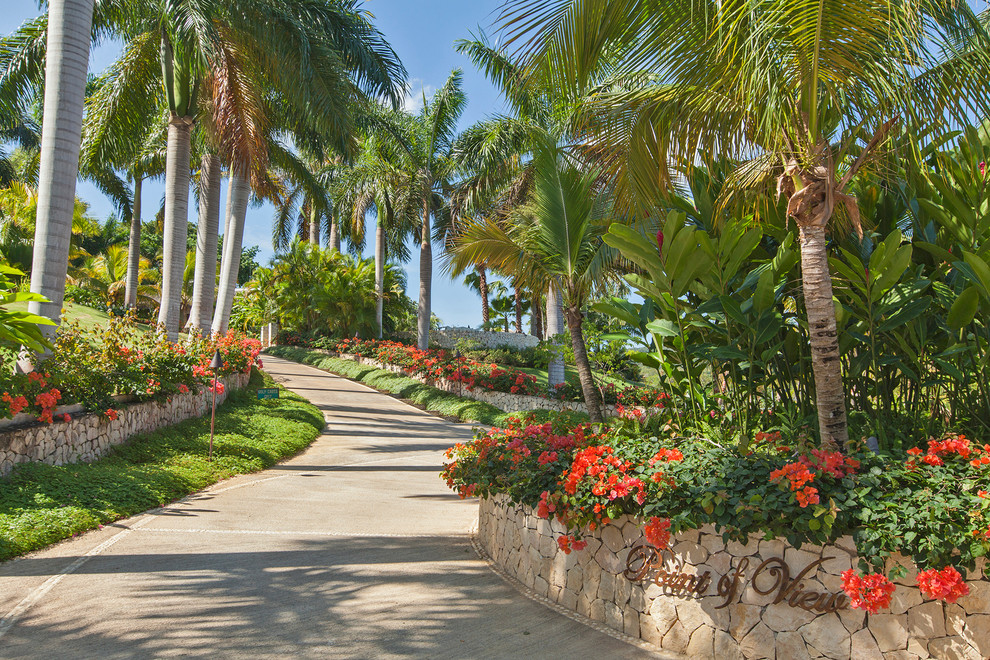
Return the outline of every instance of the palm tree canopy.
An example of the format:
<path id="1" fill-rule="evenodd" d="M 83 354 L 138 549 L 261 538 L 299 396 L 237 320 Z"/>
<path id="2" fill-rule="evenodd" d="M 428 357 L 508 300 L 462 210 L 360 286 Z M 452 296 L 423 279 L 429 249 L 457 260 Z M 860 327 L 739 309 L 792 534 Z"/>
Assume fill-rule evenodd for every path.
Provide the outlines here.
<path id="1" fill-rule="evenodd" d="M 894 121 L 913 131 L 929 124 L 963 124 L 971 115 L 986 116 L 989 105 L 983 92 L 987 70 L 987 37 L 967 3 L 948 0 L 903 3 L 880 0 L 699 0 L 606 2 L 602 0 L 512 0 L 505 4 L 499 23 L 510 43 L 532 63 L 527 78 L 542 86 L 549 80 L 563 89 L 580 85 L 601 60 L 617 61 L 616 77 L 626 81 L 616 89 L 598 94 L 584 108 L 586 134 L 599 136 L 590 147 L 603 156 L 609 169 L 620 176 L 620 190 L 648 208 L 656 202 L 656 189 L 669 187 L 675 174 L 670 166 L 690 166 L 698 154 L 724 153 L 745 160 L 765 154 L 771 156 L 761 169 L 781 171 L 792 157 L 796 168 L 845 168 L 836 177 L 839 190 L 864 163 L 857 155 L 880 148 Z"/>

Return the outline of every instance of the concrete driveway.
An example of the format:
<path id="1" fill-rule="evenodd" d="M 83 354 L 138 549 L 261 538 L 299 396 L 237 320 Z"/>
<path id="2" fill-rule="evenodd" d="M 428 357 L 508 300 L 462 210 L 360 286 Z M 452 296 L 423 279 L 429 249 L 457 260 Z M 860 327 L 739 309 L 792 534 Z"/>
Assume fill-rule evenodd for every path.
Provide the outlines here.
<path id="1" fill-rule="evenodd" d="M 644 657 L 646 652 L 596 631 L 525 598 L 490 571 L 471 546 L 469 532 L 477 514 L 477 501 L 460 501 L 438 478 L 444 448 L 472 437 L 470 425 L 449 423 L 360 385 L 309 367 L 267 356 L 265 370 L 322 409 L 329 423 L 324 433 L 306 452 L 266 471 L 232 479 L 162 509 L 149 512 L 0 566 L 0 658 L 150 658 L 154 657 L 305 658 L 557 658 L 577 655 L 604 658 Z"/>

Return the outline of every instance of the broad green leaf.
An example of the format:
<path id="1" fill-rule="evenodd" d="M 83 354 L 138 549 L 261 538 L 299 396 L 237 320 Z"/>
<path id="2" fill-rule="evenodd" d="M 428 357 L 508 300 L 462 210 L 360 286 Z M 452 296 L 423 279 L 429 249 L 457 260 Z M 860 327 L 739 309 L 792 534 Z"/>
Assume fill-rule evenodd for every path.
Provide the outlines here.
<path id="1" fill-rule="evenodd" d="M 955 332 L 968 325 L 973 321 L 979 308 L 980 297 L 978 289 L 974 286 L 970 286 L 962 292 L 953 304 L 949 311 L 947 318 L 948 327 Z"/>

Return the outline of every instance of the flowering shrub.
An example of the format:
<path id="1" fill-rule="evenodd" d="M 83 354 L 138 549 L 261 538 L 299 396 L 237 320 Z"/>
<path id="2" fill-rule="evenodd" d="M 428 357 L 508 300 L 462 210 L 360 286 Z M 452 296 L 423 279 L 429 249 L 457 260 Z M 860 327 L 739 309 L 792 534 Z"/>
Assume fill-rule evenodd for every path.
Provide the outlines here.
<path id="1" fill-rule="evenodd" d="M 770 477 L 772 481 L 781 481 L 786 482 L 790 490 L 794 492 L 795 500 L 801 508 L 820 503 L 818 489 L 808 484 L 818 476 L 824 477 L 829 476 L 840 479 L 854 472 L 860 466 L 860 462 L 854 459 L 846 457 L 840 452 L 829 452 L 812 448 L 810 455 L 802 455 L 797 462 L 785 464 L 782 468 L 771 472 Z M 817 475 L 811 468 L 818 470 Z"/>
<path id="2" fill-rule="evenodd" d="M 848 455 L 807 447 L 803 436 L 788 442 L 779 431 L 759 432 L 744 451 L 737 445 L 723 445 L 695 436 L 686 437 L 661 413 L 659 425 L 640 411 L 610 421 L 612 427 L 595 434 L 587 425 L 571 429 L 529 427 L 521 420 L 508 429 L 493 429 L 449 450 L 443 478 L 463 496 L 504 493 L 515 503 L 535 507 L 537 516 L 557 519 L 569 529 L 560 546 L 573 551 L 581 535 L 626 514 L 644 519 L 647 541 L 663 549 L 673 533 L 712 524 L 729 540 L 748 541 L 751 535 L 785 539 L 798 548 L 804 541 L 824 546 L 844 534 L 852 534 L 866 574 L 852 569 L 843 575 L 843 588 L 855 606 L 874 613 L 888 606 L 895 587 L 889 578 L 905 575 L 903 566 L 885 574 L 887 559 L 892 553 L 908 554 L 919 568 L 918 584 L 925 596 L 953 602 L 968 591 L 957 567 L 975 568 L 977 558 L 990 552 L 990 445 L 979 445 L 956 433 L 929 441 L 927 450 L 913 449 L 906 454 L 879 456 L 865 450 Z"/>
<path id="3" fill-rule="evenodd" d="M 356 338 L 346 338 L 339 340 L 321 341 L 318 345 L 333 352 L 350 354 L 401 367 L 410 373 L 421 377 L 440 378 L 463 383 L 469 390 L 477 388 L 534 396 L 547 395 L 538 387 L 536 378 L 519 370 L 492 363 L 480 362 L 463 356 L 459 357 L 444 349 L 423 351 L 396 341 L 382 340 L 364 340 Z M 621 389 L 609 381 L 601 387 L 605 403 L 652 408 L 663 408 L 670 396 L 656 388 L 631 386 Z M 551 398 L 567 401 L 583 401 L 583 395 L 580 386 L 565 381 L 548 392 Z"/>
<path id="4" fill-rule="evenodd" d="M 941 570 L 931 569 L 919 573 L 917 577 L 917 583 L 922 593 L 928 598 L 942 600 L 954 604 L 958 598 L 969 594 L 969 588 L 964 582 L 960 573 L 953 566 L 947 566 Z"/>
<path id="5" fill-rule="evenodd" d="M 223 337 L 204 339 L 194 338 L 185 343 L 173 344 L 158 336 L 141 332 L 126 318 L 116 317 L 97 332 L 84 332 L 77 324 L 63 323 L 58 332 L 52 354 L 30 374 L 7 374 L 0 379 L 0 416 L 9 418 L 20 412 L 31 412 L 40 421 L 53 423 L 52 411 L 58 404 L 81 403 L 86 409 L 103 411 L 110 420 L 116 417 L 114 395 L 129 395 L 144 399 L 186 393 L 198 386 L 212 383 L 213 374 L 208 365 L 217 349 L 225 362 L 217 376 L 249 371 L 258 362 L 261 343 L 234 332 Z"/>
<path id="6" fill-rule="evenodd" d="M 366 340 L 347 338 L 338 341 L 331 349 L 339 353 L 348 353 L 402 367 L 408 372 L 418 376 L 463 383 L 469 390 L 477 388 L 528 395 L 538 395 L 537 381 L 535 377 L 512 368 L 502 368 L 495 364 L 482 363 L 463 357 L 456 357 L 446 350 L 422 350 L 393 341 Z"/>
<path id="7" fill-rule="evenodd" d="M 4 391 L 0 398 L 0 411 L 4 418 L 9 418 L 22 412 L 28 412 L 36 416 L 37 420 L 49 423 L 53 422 L 53 410 L 59 403 L 62 397 L 61 390 L 51 385 L 51 374 L 46 372 L 33 372 L 28 374 L 17 374 L 10 377 L 8 381 L 2 384 Z"/>
<path id="8" fill-rule="evenodd" d="M 877 614 L 881 609 L 885 609 L 890 606 L 892 595 L 896 589 L 894 585 L 884 574 L 875 574 L 863 575 L 853 569 L 848 569 L 842 573 L 842 589 L 849 596 L 851 607 L 865 610 L 871 614 Z"/>

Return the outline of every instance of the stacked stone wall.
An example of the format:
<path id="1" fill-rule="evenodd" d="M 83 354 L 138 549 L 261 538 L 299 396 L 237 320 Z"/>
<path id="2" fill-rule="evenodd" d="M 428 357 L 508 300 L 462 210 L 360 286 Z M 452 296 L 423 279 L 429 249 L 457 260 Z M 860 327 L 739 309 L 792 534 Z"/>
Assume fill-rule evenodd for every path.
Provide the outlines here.
<path id="1" fill-rule="evenodd" d="M 465 327 L 450 327 L 432 331 L 430 337 L 431 343 L 435 343 L 444 348 L 456 348 L 459 341 L 465 340 L 475 342 L 487 348 L 502 348 L 519 349 L 535 347 L 539 344 L 539 339 L 531 335 L 518 333 L 483 331 Z"/>
<path id="2" fill-rule="evenodd" d="M 60 421 L 58 416 L 53 424 L 33 423 L 14 425 L 18 420 L 7 420 L 8 427 L 0 431 L 0 477 L 7 476 L 16 464 L 26 462 L 40 462 L 52 465 L 93 461 L 106 454 L 112 446 L 121 444 L 133 435 L 150 432 L 190 418 L 199 417 L 209 412 L 212 404 L 213 394 L 205 388 L 197 392 L 174 395 L 165 400 L 136 403 L 119 406 L 117 419 L 111 420 L 102 413 L 74 414 L 78 406 L 63 407 L 55 410 L 56 416 L 70 413 L 70 422 Z M 225 393 L 217 395 L 217 404 L 223 403 L 230 391 L 246 387 L 250 375 L 242 373 L 224 377 Z M 20 418 L 33 419 L 28 415 L 21 414 Z"/>
<path id="3" fill-rule="evenodd" d="M 616 521 L 585 537 L 588 547 L 565 555 L 555 540 L 567 531 L 558 522 L 540 519 L 527 507 L 512 505 L 504 495 L 481 500 L 477 542 L 500 568 L 540 595 L 623 633 L 644 639 L 666 651 L 691 658 L 800 660 L 814 658 L 869 660 L 876 659 L 916 660 L 926 658 L 978 660 L 990 656 L 990 581 L 982 574 L 983 563 L 967 576 L 970 593 L 953 604 L 926 600 L 915 585 L 916 572 L 910 559 L 896 556 L 889 561 L 909 567 L 907 575 L 898 579 L 891 609 L 874 615 L 850 608 L 841 588 L 841 572 L 859 563 L 851 536 L 838 539 L 835 545 L 793 547 L 784 541 L 752 537 L 748 543 L 726 542 L 710 526 L 676 535 L 659 565 L 664 570 L 633 581 L 644 562 L 630 559 L 630 549 L 646 544 L 639 521 L 627 517 Z M 783 588 L 784 596 L 775 603 Z"/>

